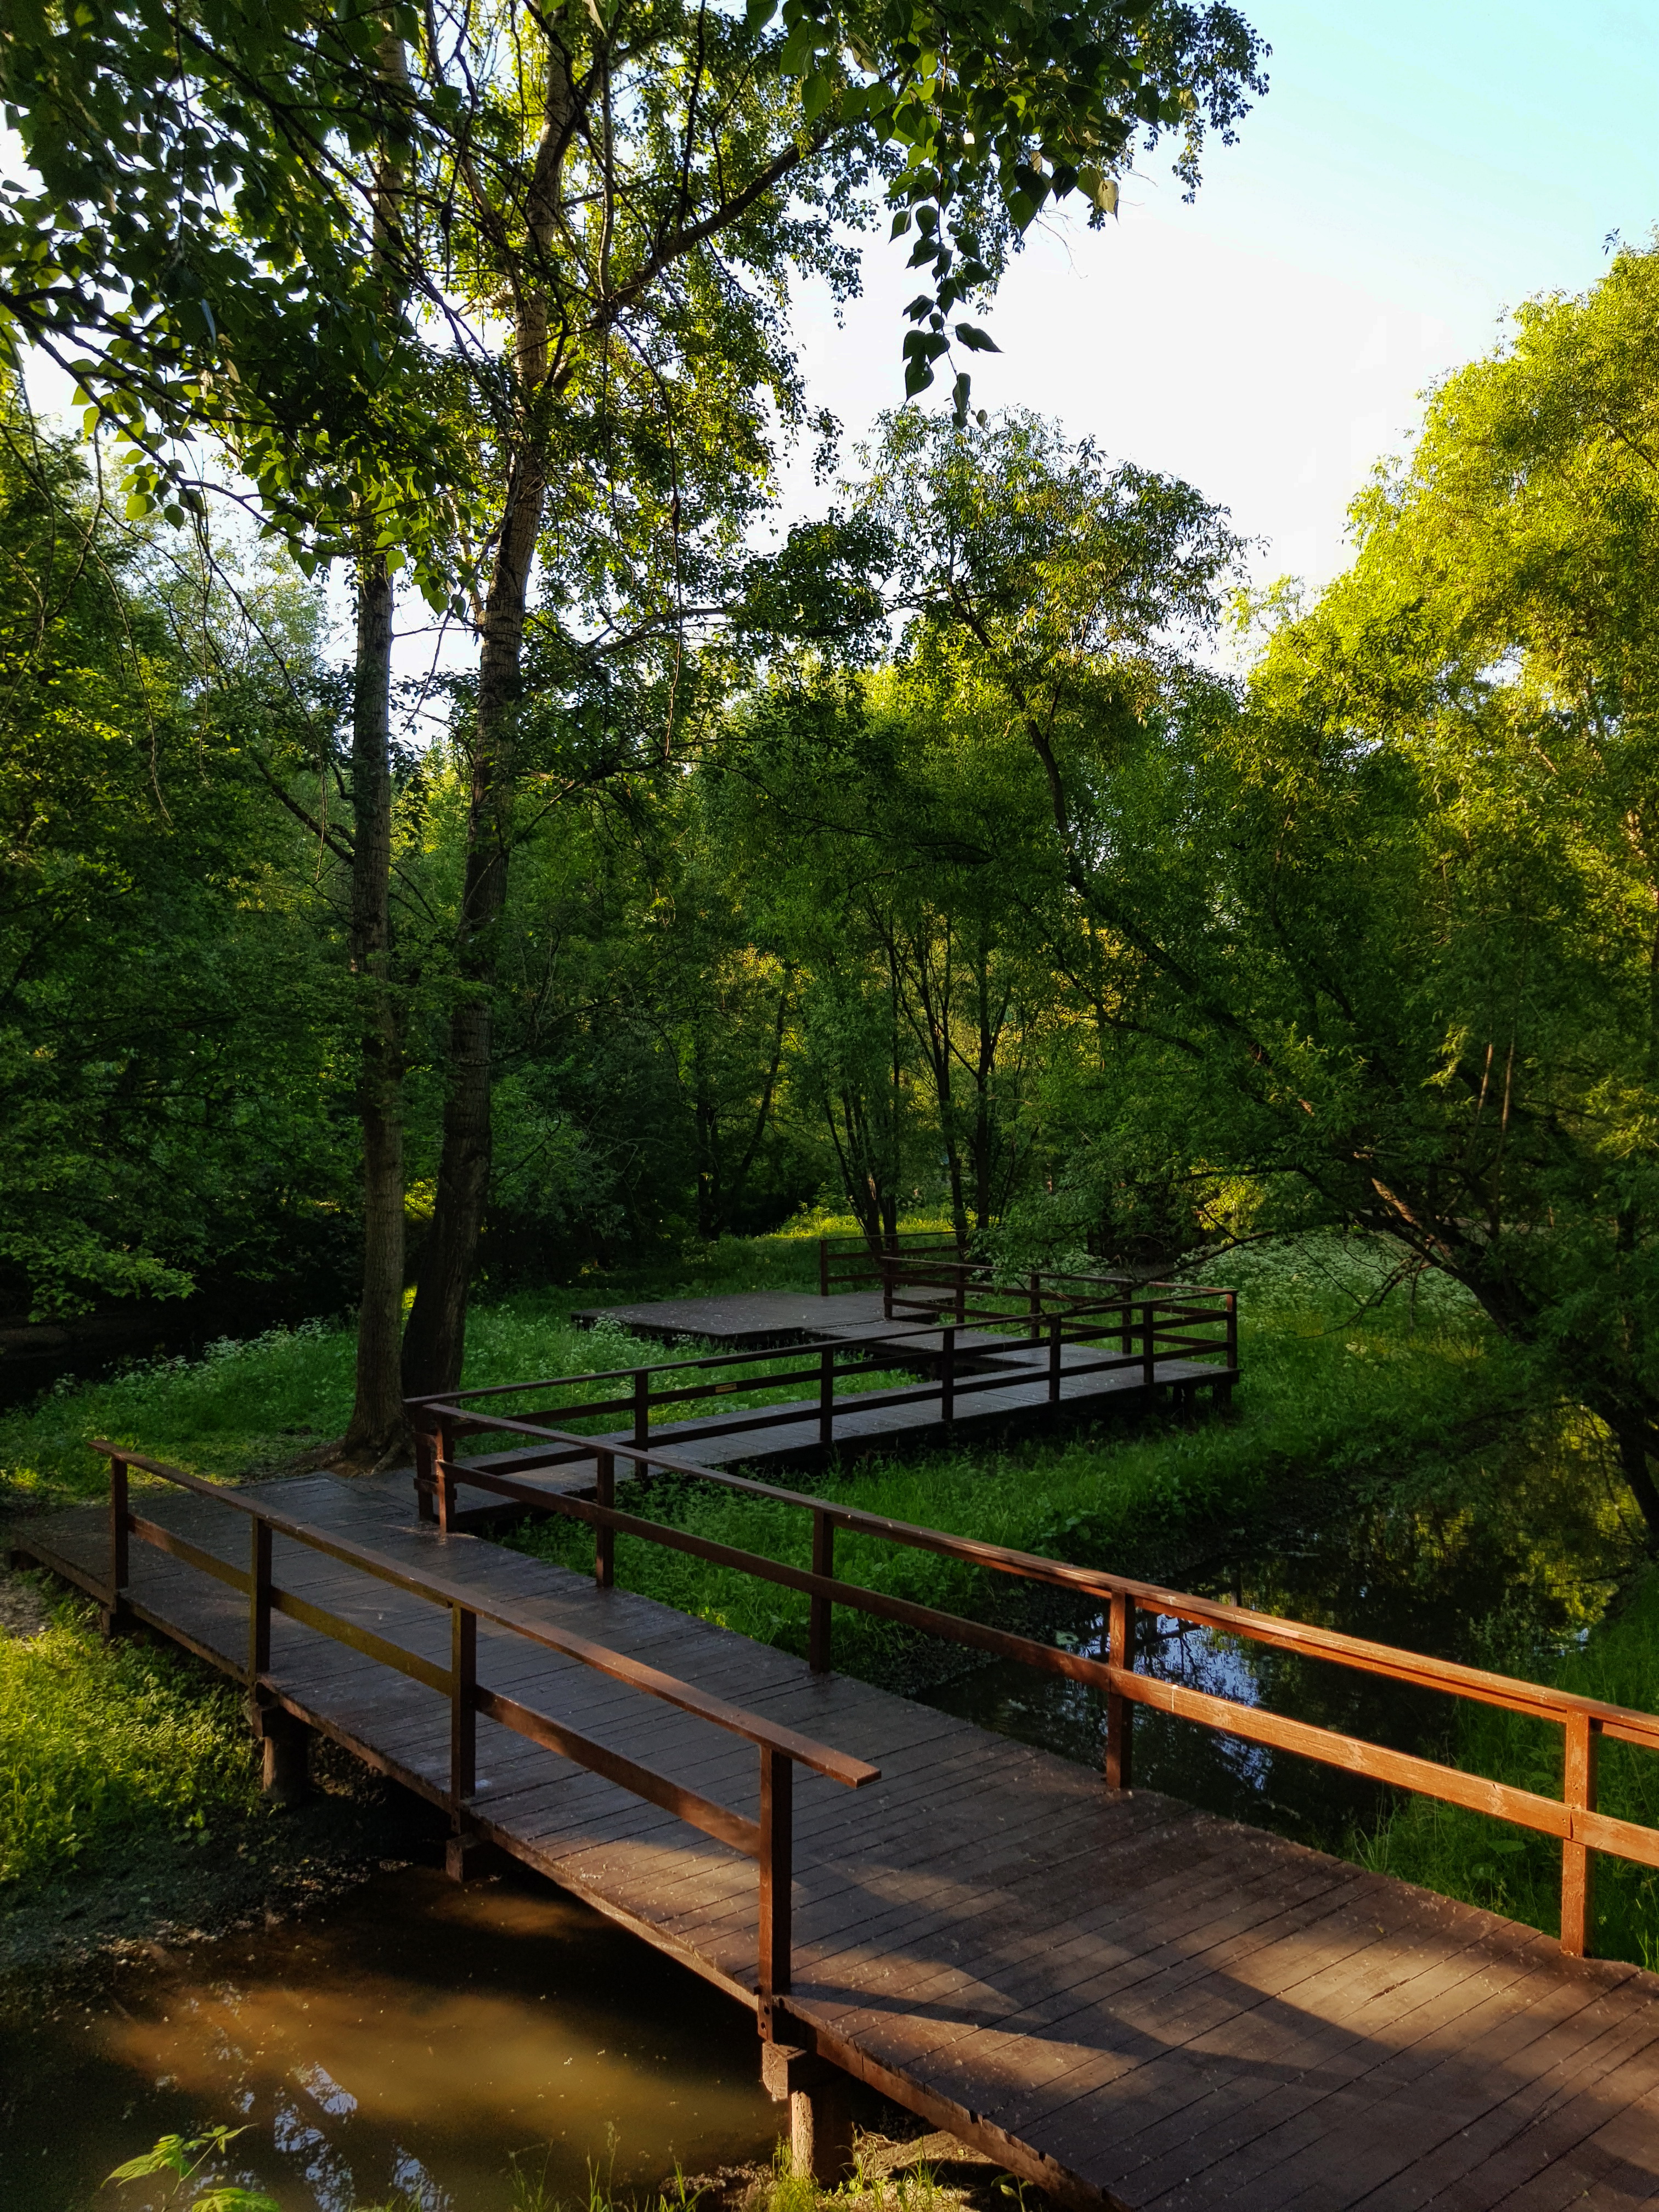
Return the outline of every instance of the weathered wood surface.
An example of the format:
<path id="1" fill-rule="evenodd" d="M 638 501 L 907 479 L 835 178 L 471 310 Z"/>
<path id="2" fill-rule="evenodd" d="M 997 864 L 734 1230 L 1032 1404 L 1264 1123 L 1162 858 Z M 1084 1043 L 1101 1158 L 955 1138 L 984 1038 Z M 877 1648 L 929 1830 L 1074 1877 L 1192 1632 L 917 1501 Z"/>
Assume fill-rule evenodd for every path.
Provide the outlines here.
<path id="1" fill-rule="evenodd" d="M 1063 1345 L 1060 1401 L 1050 1403 L 1047 1379 L 1048 1349 L 1012 1334 L 963 1328 L 954 1335 L 957 1369 L 963 1383 L 1006 1370 L 1006 1385 L 961 1389 L 947 1424 L 937 1402 L 894 1403 L 912 1385 L 836 1394 L 833 1455 L 853 1458 L 882 1452 L 931 1450 L 1083 1423 L 1139 1409 L 1146 1399 L 1144 1374 L 1139 1364 L 1106 1373 L 1073 1373 L 1100 1357 L 1101 1346 Z M 910 1319 L 884 1322 L 879 1291 L 819 1296 L 767 1292 L 587 1310 L 574 1316 L 581 1322 L 611 1319 L 641 1335 L 744 1346 L 891 1340 L 895 1359 L 931 1365 L 942 1350 L 943 1336 Z M 755 1408 L 757 1427 L 703 1434 L 707 1420 L 741 1422 L 741 1413 L 715 1410 L 684 1420 L 653 1420 L 652 1440 L 709 1467 L 777 1470 L 814 1468 L 824 1462 L 817 1397 L 799 1401 L 798 1420 L 771 1425 L 787 1406 L 775 1402 Z M 1159 1356 L 1154 1364 L 1154 1390 L 1165 1394 L 1228 1386 L 1233 1372 L 1202 1360 Z M 594 1462 L 586 1461 L 518 1478 L 552 1491 L 585 1491 L 594 1483 Z M 498 1516 L 500 1502 L 462 1483 L 457 1492 L 461 1526 Z M 479 1454 L 470 1444 L 465 1454 L 484 1468 L 523 1453 Z M 628 1443 L 632 1431 L 617 1427 L 610 1440 Z"/>
<path id="2" fill-rule="evenodd" d="M 812 1292 L 764 1291 L 645 1302 L 576 1310 L 572 1318 L 582 1327 L 607 1322 L 641 1336 L 669 1343 L 705 1341 L 738 1348 L 818 1342 L 829 1328 L 900 1327 L 884 1323 L 883 1294 L 878 1290 L 836 1293 L 827 1298 Z"/>
<path id="3" fill-rule="evenodd" d="M 1621 1965 L 1568 1961 L 1545 1936 L 1146 1792 L 1113 1796 L 1092 1772 L 843 1677 L 817 1678 L 786 1654 L 479 1540 L 416 1525 L 404 1485 L 316 1477 L 258 1486 L 288 1513 L 453 1579 L 532 1620 L 594 1638 L 881 1767 L 882 1781 L 853 1795 L 805 1773 L 797 1777 L 793 2011 L 802 2040 L 1067 2199 L 1188 2212 L 1214 2207 L 1552 2209 L 1659 2203 L 1659 1979 Z M 481 1718 L 476 1823 L 509 1851 L 748 2002 L 757 1972 L 753 1864 L 612 1784 Z M 479 1635 L 478 1678 L 750 1817 L 756 1810 L 756 1759 L 732 1737 L 486 1625 Z M 410 1787 L 441 1802 L 447 1784 L 448 1708 L 420 1686 L 279 1617 L 272 1621 L 272 1668 L 289 1708 Z M 449 1648 L 447 1614 L 276 1536 L 275 1580 L 441 1665 Z M 246 1607 L 239 1594 L 135 1541 L 131 1594 L 138 1615 L 233 1670 L 246 1650 Z M 90 1510 L 23 1524 L 14 1540 L 95 1590 L 107 1565 L 104 1521 Z M 135 1484 L 134 1508 L 234 1565 L 242 1563 L 247 1524 L 208 1500 Z"/>

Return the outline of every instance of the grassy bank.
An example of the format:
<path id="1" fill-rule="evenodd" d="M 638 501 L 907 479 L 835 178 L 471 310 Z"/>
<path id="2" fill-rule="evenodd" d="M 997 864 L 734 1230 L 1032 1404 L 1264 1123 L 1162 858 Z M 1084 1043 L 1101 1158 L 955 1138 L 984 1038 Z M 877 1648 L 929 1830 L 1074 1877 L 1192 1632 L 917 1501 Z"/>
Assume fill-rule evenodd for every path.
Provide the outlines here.
<path id="1" fill-rule="evenodd" d="M 1231 1419 L 1102 1430 L 1005 1450 L 844 1466 L 813 1486 L 877 1513 L 1193 1588 L 1240 1586 L 1250 1603 L 1402 1644 L 1547 1676 L 1599 1669 L 1600 1693 L 1650 1707 L 1659 1695 L 1659 1598 L 1644 1585 L 1613 1620 L 1601 1617 L 1640 1558 L 1640 1532 L 1599 1434 L 1541 1395 L 1524 1358 L 1497 1340 L 1473 1306 L 1443 1285 L 1382 1297 L 1383 1265 L 1364 1249 L 1318 1239 L 1206 1270 L 1240 1288 L 1243 1381 Z M 18 1836 L 9 1882 L 28 1884 L 71 1833 L 88 1837 L 69 1862 L 92 1863 L 100 1833 L 208 1833 L 251 1771 L 245 1739 L 223 1696 L 161 1725 L 161 1705 L 181 1689 L 157 1655 L 104 1654 L 83 1620 L 14 1666 L 14 1711 L 62 1713 L 34 1747 L 15 1719 L 0 1755 Z M 224 1480 L 297 1462 L 341 1433 L 350 1401 L 353 1346 L 349 1328 L 317 1323 L 55 1393 L 0 1422 L 0 1475 L 15 1507 L 101 1496 L 106 1477 L 86 1439 L 102 1433 Z M 655 1352 L 614 1329 L 578 1330 L 573 1308 L 638 1297 L 814 1284 L 817 1246 L 806 1237 L 728 1243 L 657 1272 L 479 1304 L 472 1316 L 465 1381 L 483 1384 L 623 1364 Z M 1414 1804 L 1350 1847 L 1397 1872 L 1544 1925 L 1553 1917 L 1553 1853 L 1462 1816 Z M 620 1583 L 762 1639 L 804 1650 L 807 1608 L 793 1595 L 624 1537 L 617 1547 Z M 1030 1611 L 1029 1593 L 924 1554 L 843 1535 L 836 1566 L 847 1579 L 954 1610 L 1059 1631 L 1065 1620 Z M 743 1549 L 805 1565 L 810 1536 L 805 1514 L 693 1482 L 660 1480 L 630 1505 Z M 915 1688 L 963 1668 L 964 1656 L 843 1610 L 836 1620 L 836 1664 L 874 1680 Z M 1455 1740 L 1419 1746 L 1537 1788 L 1559 1788 L 1559 1738 L 1532 1743 L 1491 1716 L 1465 1717 Z M 1650 1877 L 1604 1882 L 1609 1946 L 1638 1957 Z M 592 1537 L 556 1521 L 513 1538 L 526 1552 L 586 1568 Z M 1642 1818 L 1638 1754 L 1609 1750 L 1606 1802 Z M 1284 1671 L 1257 1686 L 1269 1701 L 1343 1723 Z"/>
<path id="2" fill-rule="evenodd" d="M 376 1865 L 428 1855 L 441 1847 L 433 1819 L 330 1745 L 313 1753 L 313 1798 L 289 1811 L 272 1808 L 258 1793 L 258 1754 L 233 1686 L 180 1653 L 134 1638 L 104 1644 L 91 1607 L 17 1576 L 5 1581 L 0 1643 L 0 2018 L 27 2017 L 46 1992 L 91 1965 L 152 1944 L 253 1923 L 340 1893 Z"/>
<path id="3" fill-rule="evenodd" d="M 0 1637 L 0 1893 L 11 1885 L 37 1886 L 106 1861 L 112 1853 L 148 1836 L 196 1845 L 211 1842 L 216 1826 L 252 1812 L 258 1787 L 247 1730 L 231 1686 L 210 1680 L 167 1650 L 124 1640 L 105 1645 L 90 1607 L 64 1600 L 33 1635 Z"/>
<path id="4" fill-rule="evenodd" d="M 1430 1800 L 1410 1798 L 1372 1835 L 1354 1838 L 1352 1853 L 1370 1867 L 1540 1928 L 1559 1933 L 1561 1847 L 1550 1838 Z M 1581 1644 L 1564 1656 L 1493 1648 L 1490 1663 L 1573 1692 L 1651 1712 L 1659 1711 L 1659 1570 L 1642 1576 Z M 1485 1706 L 1461 1706 L 1448 1748 L 1452 1763 L 1545 1796 L 1561 1794 L 1562 1730 Z M 1595 1861 L 1596 1952 L 1659 1971 L 1659 1871 L 1600 1855 Z M 1653 1826 L 1659 1826 L 1659 1759 L 1632 1746 L 1608 1740 L 1601 1747 L 1597 1794 L 1601 1812 Z"/>
<path id="5" fill-rule="evenodd" d="M 210 1479 L 234 1479 L 285 1466 L 323 1449 L 343 1434 L 352 1403 L 356 1335 L 349 1322 L 315 1322 L 210 1347 L 203 1357 L 140 1363 L 99 1381 L 64 1382 L 30 1406 L 0 1414 L 0 1507 L 49 1505 L 104 1494 L 107 1468 L 87 1446 L 91 1437 L 107 1436 Z M 618 1331 L 585 1332 L 568 1318 L 574 1309 L 640 1297 L 708 1295 L 739 1289 L 810 1289 L 817 1286 L 817 1226 L 811 1235 L 725 1241 L 664 1265 L 477 1304 L 470 1316 L 465 1383 L 473 1386 L 584 1370 L 660 1354 Z"/>

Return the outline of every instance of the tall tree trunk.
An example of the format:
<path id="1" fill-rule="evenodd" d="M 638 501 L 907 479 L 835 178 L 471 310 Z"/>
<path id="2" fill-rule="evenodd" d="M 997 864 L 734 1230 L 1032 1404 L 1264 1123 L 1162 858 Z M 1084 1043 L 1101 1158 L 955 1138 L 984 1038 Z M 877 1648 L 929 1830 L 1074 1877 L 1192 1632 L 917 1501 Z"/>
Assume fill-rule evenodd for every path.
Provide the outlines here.
<path id="1" fill-rule="evenodd" d="M 517 447 L 507 477 L 495 558 L 484 611 L 468 827 L 467 860 L 458 939 L 459 988 L 449 1032 L 449 1080 L 434 1216 L 404 1346 L 403 1373 L 410 1395 L 454 1389 L 461 1377 L 468 1297 L 491 1170 L 493 995 L 510 851 L 515 768 L 516 719 L 530 577 L 541 522 L 546 480 L 545 428 L 537 420 L 550 374 L 550 314 L 542 278 L 562 215 L 562 164 L 574 99 L 561 46 L 550 39 L 546 64 L 544 129 L 526 205 L 528 242 L 514 331 Z"/>
<path id="2" fill-rule="evenodd" d="M 402 1104 L 403 1049 L 400 1014 L 391 972 L 390 887 L 392 828 L 390 692 L 395 594 L 387 562 L 368 528 L 358 567 L 352 743 L 353 844 L 349 958 L 360 995 L 362 1060 L 357 1098 L 363 1146 L 363 1261 L 354 1405 L 344 1442 L 346 1455 L 374 1464 L 405 1447 L 410 1435 L 399 1372 L 404 1256 L 404 1184 Z M 395 300 L 395 239 L 400 218 L 401 176 L 396 161 L 384 157 L 377 164 L 374 194 L 374 250 Z M 379 53 L 380 71 L 388 86 L 408 92 L 409 83 L 404 41 L 389 27 L 383 32 Z"/>
<path id="3" fill-rule="evenodd" d="M 361 1072 L 357 1100 L 363 1136 L 363 1272 L 356 1353 L 356 1398 L 344 1444 L 348 1455 L 374 1462 L 403 1445 L 407 1435 L 400 1372 L 404 1224 L 400 1022 L 390 975 L 389 892 L 392 815 L 389 731 L 393 592 L 384 555 L 370 553 L 359 566 L 352 757 L 354 829 L 349 959 L 361 995 Z"/>
<path id="4" fill-rule="evenodd" d="M 510 853 L 515 747 L 514 716 L 521 687 L 521 659 L 529 580 L 542 512 L 544 481 L 539 457 L 526 453 L 515 464 L 486 609 L 470 799 L 466 867 L 458 942 L 459 988 L 448 1037 L 449 1081 L 432 1227 L 421 1263 L 416 1295 L 403 1346 L 404 1385 L 411 1395 L 454 1389 L 460 1379 L 469 1292 L 491 1165 L 492 999 Z"/>

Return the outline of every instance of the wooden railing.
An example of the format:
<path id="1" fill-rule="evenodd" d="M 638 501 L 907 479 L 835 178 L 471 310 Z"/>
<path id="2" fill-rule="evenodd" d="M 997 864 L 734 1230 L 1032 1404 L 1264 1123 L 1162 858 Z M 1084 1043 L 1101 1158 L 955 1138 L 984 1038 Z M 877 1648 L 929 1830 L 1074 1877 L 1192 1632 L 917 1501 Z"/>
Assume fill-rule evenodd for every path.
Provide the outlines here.
<path id="1" fill-rule="evenodd" d="M 821 1237 L 818 1241 L 819 1284 L 821 1296 L 884 1282 L 884 1261 L 895 1255 L 960 1257 L 960 1248 L 953 1233 L 949 1231 L 902 1231 L 884 1238 L 877 1249 L 863 1236 Z"/>
<path id="2" fill-rule="evenodd" d="M 908 1316 L 899 1324 L 791 1353 L 770 1347 L 647 1362 L 635 1367 L 485 1387 L 409 1401 L 416 1416 L 416 1485 L 423 1518 L 434 1512 L 435 1457 L 450 1455 L 459 1438 L 489 1431 L 488 1406 L 567 1391 L 583 1393 L 574 1401 L 514 1414 L 541 1433 L 579 1423 L 625 1418 L 635 1448 L 649 1443 L 653 1414 L 744 1393 L 750 1396 L 810 1389 L 811 1398 L 678 1425 L 678 1443 L 815 1422 L 819 1449 L 835 1448 L 839 1385 L 854 1385 L 857 1410 L 936 1402 L 942 1425 L 953 1424 L 962 1399 L 1040 1381 L 1047 1405 L 1059 1407 L 1066 1382 L 1130 1370 L 1143 1393 L 1156 1390 L 1158 1361 L 1175 1358 L 1215 1364 L 1213 1388 L 1224 1395 L 1238 1364 L 1236 1294 L 1229 1291 L 1158 1297 L 1118 1291 L 1033 1303 L 1033 1293 L 1005 1294 L 1006 1304 L 976 1302 L 965 1333 L 954 1321 Z M 927 1380 L 872 1392 L 868 1387 L 872 1363 L 925 1368 Z M 589 1437 L 560 1455 L 535 1454 L 525 1463 L 542 1467 L 591 1459 L 598 1439 Z M 1098 1346 L 1104 1339 L 1118 1347 L 1088 1359 L 1065 1359 L 1066 1347 Z M 1033 1345 L 1047 1347 L 1041 1367 L 1028 1357 Z M 1175 1388 L 1189 1392 L 1203 1377 L 1188 1376 Z"/>
<path id="3" fill-rule="evenodd" d="M 352 1540 L 326 1534 L 252 1497 L 99 1439 L 91 1447 L 108 1458 L 111 1471 L 108 1613 L 113 1625 L 131 1610 L 131 1540 L 136 1538 L 238 1592 L 249 1601 L 246 1664 L 238 1671 L 252 1707 L 284 1701 L 270 1670 L 270 1619 L 279 1613 L 419 1683 L 450 1703 L 450 1747 L 447 1803 L 458 1829 L 467 1820 L 476 1792 L 476 1722 L 480 1714 L 617 1784 L 757 1862 L 759 1882 L 758 1993 L 763 2006 L 790 1989 L 793 1773 L 796 1765 L 854 1789 L 879 1778 L 879 1770 L 743 1710 L 647 1664 L 574 1634 L 530 1623 L 440 1574 L 418 1573 Z M 759 1755 L 758 1820 L 726 1808 L 478 1680 L 478 1626 L 481 1621 L 581 1664 L 757 1746 Z M 425 1600 L 450 1614 L 450 1652 L 447 1667 L 280 1586 L 271 1574 L 273 1534 L 349 1566 L 372 1580 Z M 248 1526 L 249 1564 L 240 1568 L 131 1509 L 128 1470 L 135 1468 L 244 1516 Z"/>
<path id="4" fill-rule="evenodd" d="M 1659 1830 L 1597 1811 L 1595 1755 L 1604 1737 L 1659 1751 L 1659 1716 L 1128 1578 L 865 1512 L 854 1507 L 704 1467 L 667 1449 L 610 1443 L 599 1452 L 595 1497 L 551 1494 L 514 1480 L 511 1474 L 438 1455 L 437 1480 L 447 1487 L 459 1480 L 594 1528 L 596 1578 L 612 1581 L 616 1534 L 622 1533 L 805 1595 L 809 1599 L 808 1662 L 816 1672 L 831 1668 L 834 1607 L 842 1606 L 1087 1685 L 1103 1693 L 1106 1717 L 1105 1781 L 1115 1790 L 1132 1785 L 1133 1709 L 1142 1705 L 1218 1731 L 1486 1814 L 1559 1839 L 1562 1847 L 1560 1941 L 1565 1952 L 1583 1957 L 1590 1949 L 1594 1850 L 1659 1868 Z M 1145 1611 L 1284 1651 L 1559 1724 L 1564 1735 L 1563 1793 L 1558 1799 L 1138 1671 L 1136 1665 L 1136 1612 Z M 916 1550 L 1066 1594 L 1101 1607 L 1108 1620 L 1104 1660 L 836 1577 L 833 1554 L 838 1529 Z M 811 1570 L 750 1553 L 616 1507 L 617 1462 L 645 1474 L 653 1468 L 795 1508 L 811 1517 Z M 539 1442 L 544 1465 L 570 1455 L 569 1446 L 593 1457 L 594 1444 L 509 1417 L 472 1414 L 475 1425 Z M 422 1401 L 412 1410 L 428 1424 L 461 1417 L 460 1407 Z M 533 1462 L 528 1451 L 515 1461 L 521 1473 Z"/>

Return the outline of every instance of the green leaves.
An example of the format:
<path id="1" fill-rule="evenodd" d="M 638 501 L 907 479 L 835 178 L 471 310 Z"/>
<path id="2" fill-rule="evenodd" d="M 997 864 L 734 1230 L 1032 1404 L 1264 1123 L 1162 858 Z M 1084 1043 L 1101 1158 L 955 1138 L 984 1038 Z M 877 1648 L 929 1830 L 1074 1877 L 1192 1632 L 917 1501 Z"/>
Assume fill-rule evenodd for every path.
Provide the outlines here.
<path id="1" fill-rule="evenodd" d="M 216 2126 L 194 2137 L 167 2134 L 158 2140 L 151 2150 L 118 2166 L 106 2179 L 106 2186 L 171 2173 L 187 2185 L 210 2162 L 224 2154 L 231 2142 L 247 2130 Z M 276 2201 L 265 2193 L 231 2185 L 210 2185 L 191 2194 L 189 2212 L 282 2212 Z"/>

